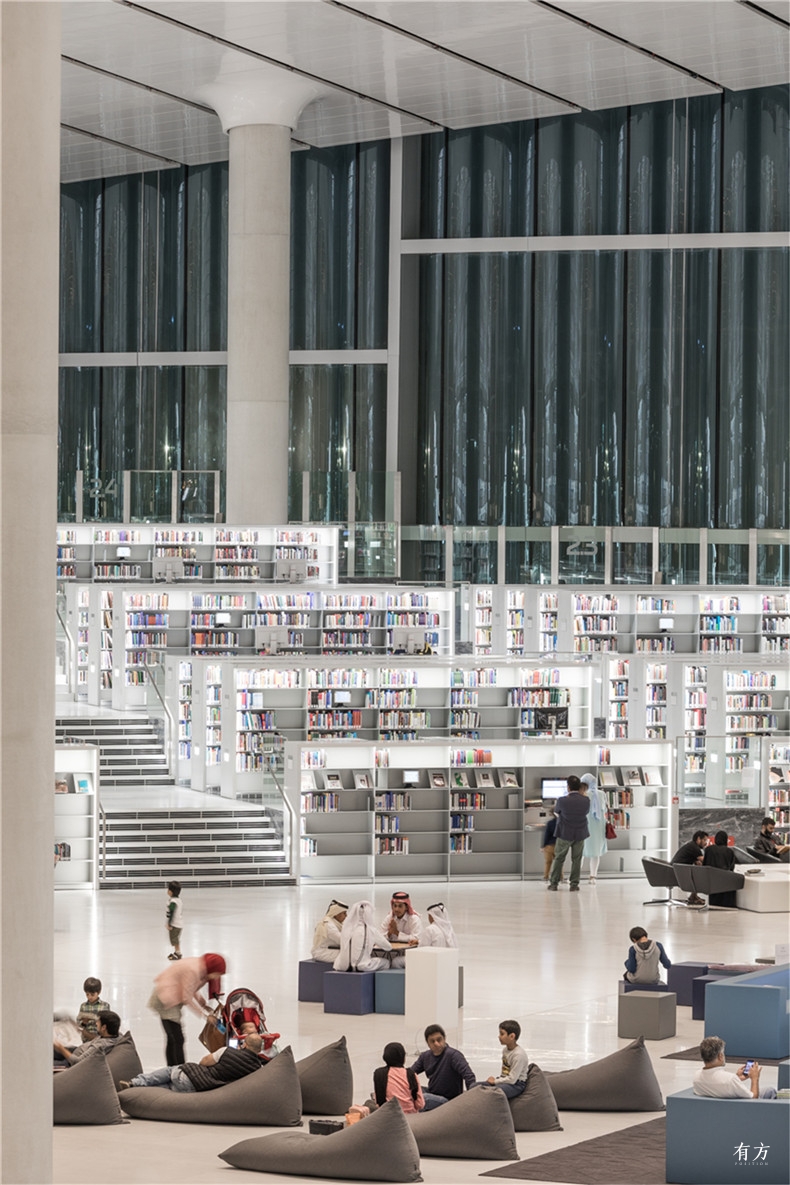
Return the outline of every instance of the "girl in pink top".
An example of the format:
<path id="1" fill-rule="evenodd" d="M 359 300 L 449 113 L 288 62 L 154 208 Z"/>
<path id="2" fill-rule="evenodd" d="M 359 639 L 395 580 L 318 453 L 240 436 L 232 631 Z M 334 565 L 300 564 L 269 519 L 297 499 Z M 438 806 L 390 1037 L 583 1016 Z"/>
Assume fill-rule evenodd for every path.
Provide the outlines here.
<path id="1" fill-rule="evenodd" d="M 424 1110 L 425 1102 L 420 1085 L 413 1071 L 405 1068 L 405 1049 L 401 1043 L 390 1043 L 384 1048 L 383 1057 L 385 1065 L 374 1071 L 374 1096 L 379 1107 L 392 1098 L 397 1098 L 404 1113 L 414 1113 Z"/>

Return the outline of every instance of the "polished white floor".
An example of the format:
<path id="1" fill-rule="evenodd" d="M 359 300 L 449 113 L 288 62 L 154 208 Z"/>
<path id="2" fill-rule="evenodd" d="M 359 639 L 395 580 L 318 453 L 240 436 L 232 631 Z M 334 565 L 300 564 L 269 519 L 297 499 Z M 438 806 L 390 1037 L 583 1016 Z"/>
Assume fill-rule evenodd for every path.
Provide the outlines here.
<path id="1" fill-rule="evenodd" d="M 748 961 L 771 955 L 787 930 L 786 916 L 641 907 L 652 893 L 642 880 L 604 880 L 577 893 L 548 894 L 541 882 L 443 884 L 413 883 L 410 887 L 417 909 L 442 898 L 453 915 L 465 968 L 466 1004 L 459 1016 L 459 1044 L 480 1078 L 498 1067 L 497 1022 L 512 1015 L 523 1024 L 522 1043 L 532 1060 L 547 1070 L 566 1069 L 608 1054 L 628 1042 L 616 1038 L 617 987 L 632 925 L 641 924 L 665 944 L 672 960 Z M 279 1030 L 300 1058 L 345 1033 L 355 1069 L 355 1101 L 365 1100 L 385 1042 L 401 1039 L 411 1053 L 420 1047 L 420 1034 L 405 1031 L 403 1018 L 380 1015 L 361 1017 L 324 1016 L 321 1005 L 296 1002 L 297 961 L 308 954 L 313 925 L 332 896 L 349 901 L 369 896 L 382 916 L 393 886 L 333 886 L 185 892 L 185 953 L 219 951 L 229 965 L 228 987 L 250 986 L 264 999 L 270 1029 Z M 152 980 L 167 960 L 163 891 L 57 892 L 55 902 L 55 1003 L 76 1009 L 86 975 L 99 975 L 104 993 L 133 1033 L 146 1070 L 163 1064 L 163 1038 L 157 1019 L 144 1008 Z M 281 1178 L 232 1170 L 216 1159 L 218 1152 L 239 1140 L 273 1129 L 186 1127 L 134 1121 L 118 1127 L 54 1129 L 55 1183 L 138 1183 L 271 1182 Z M 563 1113 L 564 1132 L 519 1134 L 518 1147 L 522 1159 L 647 1120 L 646 1114 Z M 680 1008 L 676 1038 L 649 1044 L 656 1071 L 665 1094 L 687 1087 L 695 1069 L 692 1062 L 660 1060 L 663 1055 L 699 1042 L 703 1023 L 690 1021 L 690 1009 Z M 422 1159 L 423 1180 L 438 1185 L 469 1185 L 495 1163 Z M 198 1059 L 197 1020 L 189 1017 L 187 1057 Z M 776 1068 L 764 1069 L 762 1085 L 776 1085 Z M 449 1027 L 456 1020 L 450 1010 L 436 1019 Z"/>

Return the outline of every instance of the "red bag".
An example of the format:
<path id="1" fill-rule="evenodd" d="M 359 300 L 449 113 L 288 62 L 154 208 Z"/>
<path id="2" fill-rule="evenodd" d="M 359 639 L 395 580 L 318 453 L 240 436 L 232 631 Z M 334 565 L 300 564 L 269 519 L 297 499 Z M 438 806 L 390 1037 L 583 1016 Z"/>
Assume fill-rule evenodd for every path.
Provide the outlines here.
<path id="1" fill-rule="evenodd" d="M 617 838 L 617 833 L 615 828 L 611 821 L 607 818 L 605 829 L 605 838 L 608 840 L 613 840 Z"/>

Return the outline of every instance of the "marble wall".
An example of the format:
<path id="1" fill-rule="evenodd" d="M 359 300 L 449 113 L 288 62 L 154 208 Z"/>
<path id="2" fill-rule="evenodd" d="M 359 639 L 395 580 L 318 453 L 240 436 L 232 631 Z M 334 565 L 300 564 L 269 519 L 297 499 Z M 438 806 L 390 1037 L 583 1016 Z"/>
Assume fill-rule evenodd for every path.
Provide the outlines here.
<path id="1" fill-rule="evenodd" d="M 736 846 L 744 848 L 752 844 L 759 832 L 761 821 L 765 816 L 762 808 L 733 808 L 723 804 L 718 808 L 680 808 L 679 813 L 679 844 L 687 842 L 696 830 L 704 830 L 713 836 L 717 830 L 725 830 L 730 836 L 734 836 Z"/>

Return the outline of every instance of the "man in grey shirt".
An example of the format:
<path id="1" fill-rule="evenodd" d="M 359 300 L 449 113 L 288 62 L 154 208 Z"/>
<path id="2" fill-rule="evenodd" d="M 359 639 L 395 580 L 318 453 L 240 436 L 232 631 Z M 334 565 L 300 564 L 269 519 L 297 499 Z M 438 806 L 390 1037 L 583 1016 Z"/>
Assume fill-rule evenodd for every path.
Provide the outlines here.
<path id="1" fill-rule="evenodd" d="M 557 891 L 567 853 L 570 848 L 571 856 L 570 891 L 579 891 L 584 841 L 589 835 L 587 819 L 590 807 L 590 802 L 586 795 L 586 788 L 577 776 L 571 774 L 567 779 L 568 793 L 556 801 L 554 809 L 557 820 L 555 843 L 555 855 L 551 868 L 548 891 Z"/>

